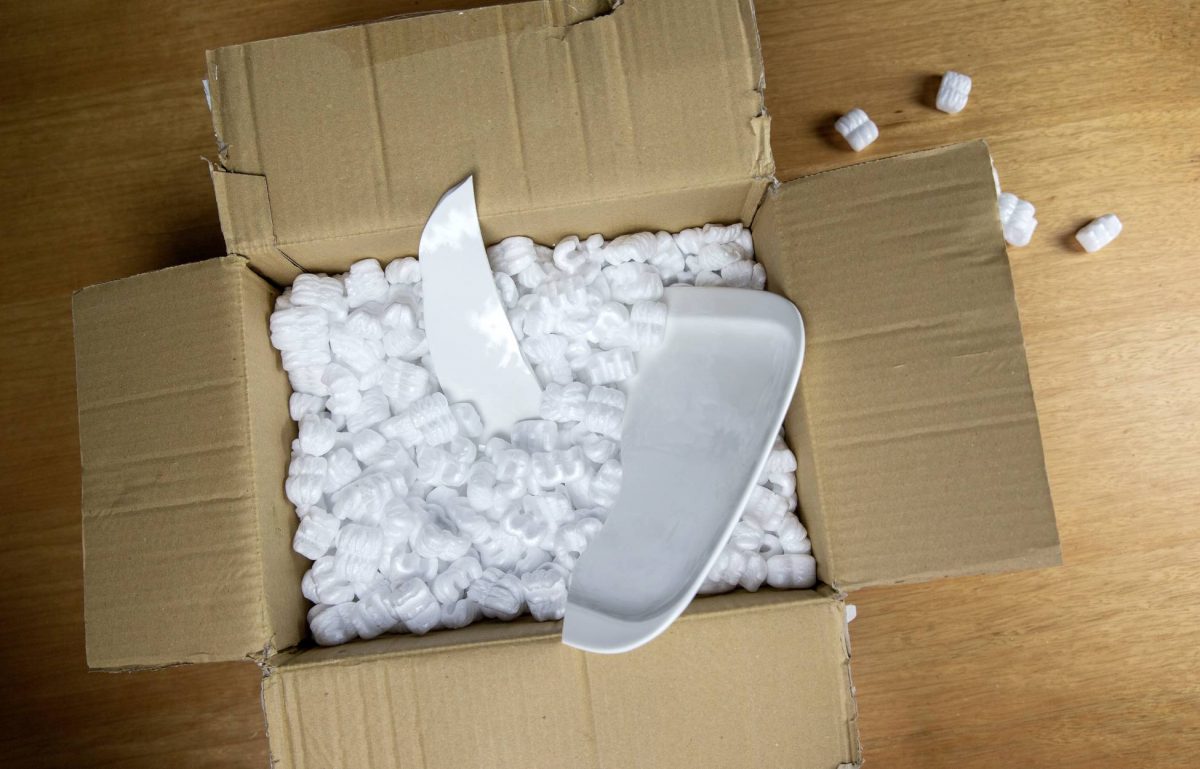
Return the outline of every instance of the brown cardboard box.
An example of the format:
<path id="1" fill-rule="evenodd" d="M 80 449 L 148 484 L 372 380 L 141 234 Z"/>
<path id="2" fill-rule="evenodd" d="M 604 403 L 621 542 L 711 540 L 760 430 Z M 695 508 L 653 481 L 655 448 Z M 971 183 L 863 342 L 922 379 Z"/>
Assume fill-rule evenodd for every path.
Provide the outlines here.
<path id="1" fill-rule="evenodd" d="M 84 289 L 74 301 L 82 462 L 88 665 L 109 670 L 250 657 L 264 667 L 263 699 L 273 759 L 282 767 L 614 767 L 773 766 L 828 768 L 860 762 L 841 589 L 1055 564 L 1060 552 L 986 145 L 976 142 L 865 163 L 775 186 L 757 29 L 750 0 L 628 0 L 613 12 L 599 2 L 548 1 L 408 18 L 211 51 L 209 77 L 220 155 L 212 175 L 230 256 Z M 305 604 L 297 588 L 306 563 L 289 549 L 296 518 L 282 491 L 293 427 L 286 406 L 288 383 L 266 333 L 274 295 L 301 270 L 341 272 L 358 258 L 412 255 L 425 217 L 445 187 L 474 172 L 485 238 L 525 233 L 550 244 L 563 234 L 682 228 L 712 220 L 750 223 L 771 288 L 799 305 L 807 325 L 808 359 L 785 426 L 800 463 L 801 509 L 825 583 L 815 590 L 740 592 L 698 600 L 666 634 L 643 649 L 615 657 L 587 655 L 559 643 L 559 623 L 486 623 L 418 638 L 397 636 L 321 650 L 305 643 Z"/>

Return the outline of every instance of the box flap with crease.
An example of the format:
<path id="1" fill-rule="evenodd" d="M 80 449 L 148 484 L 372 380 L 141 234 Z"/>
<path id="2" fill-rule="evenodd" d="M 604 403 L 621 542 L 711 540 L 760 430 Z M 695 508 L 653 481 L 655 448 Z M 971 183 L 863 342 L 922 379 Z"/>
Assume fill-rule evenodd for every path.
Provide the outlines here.
<path id="1" fill-rule="evenodd" d="M 294 428 L 287 413 L 288 382 L 268 341 L 268 320 L 276 291 L 247 268 L 244 258 L 227 257 L 150 273 L 81 290 L 73 299 L 82 472 L 86 651 L 91 668 L 119 668 L 242 658 L 296 643 L 304 634 L 305 602 L 296 589 L 305 564 L 289 550 L 296 516 L 281 492 Z"/>
<path id="2" fill-rule="evenodd" d="M 683 768 L 699 766 L 786 766 L 827 769 L 859 761 L 855 708 L 849 685 L 844 604 L 825 589 L 818 591 L 772 591 L 699 600 L 670 630 L 650 645 L 625 655 L 588 655 L 558 642 L 559 623 L 519 622 L 509 628 L 546 630 L 519 640 L 487 640 L 490 623 L 461 631 L 475 642 L 416 650 L 390 639 L 283 655 L 263 683 L 272 758 L 281 769 L 335 766 L 392 766 L 447 769 L 470 766 Z"/>
<path id="3" fill-rule="evenodd" d="M 739 218 L 748 223 L 774 170 L 762 94 L 762 64 L 752 6 L 748 0 L 631 0 L 611 11 L 605 2 L 541 1 L 398 19 L 219 49 L 208 53 L 213 119 L 221 149 L 213 177 L 227 249 L 250 257 L 258 271 L 286 284 L 299 270 L 341 272 L 360 257 L 390 258 L 416 253 L 419 234 L 434 202 L 453 184 L 474 172 L 481 220 L 487 242 L 518 233 L 549 243 L 607 220 L 615 232 L 674 228 Z"/>
<path id="4" fill-rule="evenodd" d="M 805 368 L 785 424 L 800 463 L 798 482 L 803 520 L 810 530 L 823 581 L 845 588 L 1058 564 L 1059 544 L 1011 276 L 999 221 L 988 148 L 981 141 L 851 166 L 790 182 L 769 193 L 754 222 L 755 243 L 772 289 L 796 303 L 805 319 L 807 339 Z"/>

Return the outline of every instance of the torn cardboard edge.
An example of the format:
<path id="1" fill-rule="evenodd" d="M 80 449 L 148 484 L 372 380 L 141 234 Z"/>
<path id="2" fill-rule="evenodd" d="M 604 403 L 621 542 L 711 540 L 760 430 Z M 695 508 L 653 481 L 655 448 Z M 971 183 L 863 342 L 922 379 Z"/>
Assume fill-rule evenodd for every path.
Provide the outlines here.
<path id="1" fill-rule="evenodd" d="M 415 252 L 421 225 L 429 210 L 417 191 L 474 173 L 481 180 L 479 201 L 486 239 L 496 241 L 515 232 L 489 223 L 553 217 L 564 224 L 522 234 L 548 240 L 580 231 L 581 212 L 601 203 L 627 206 L 619 230 L 680 229 L 710 221 L 729 221 L 728 191 L 717 195 L 716 187 L 743 189 L 739 217 L 747 225 L 774 174 L 759 36 L 752 4 L 710 1 L 708 9 L 678 0 L 626 3 L 605 14 L 607 3 L 532 2 L 350 27 L 209 51 L 208 56 L 214 125 L 223 153 L 212 174 L 229 252 L 247 255 L 260 273 L 285 284 L 300 271 L 331 272 L 330 251 L 389 259 Z M 486 124 L 466 129 L 458 143 L 476 149 L 467 161 L 429 137 L 425 122 L 407 129 L 404 115 L 424 113 L 458 87 L 462 101 L 474 93 L 513 93 Z M 311 78 L 319 76 L 340 94 L 360 89 L 364 70 L 373 85 L 359 100 L 313 107 Z M 466 64 L 428 69 L 450 52 L 492 62 L 475 70 L 478 83 L 460 74 Z M 630 202 L 635 198 L 665 202 L 678 193 L 672 213 L 650 219 Z M 436 159 L 436 167 L 401 173 L 407 155 Z M 514 90 L 526 72 L 549 81 L 532 90 Z M 507 50 L 507 70 L 497 71 L 490 57 Z M 695 112 L 685 136 L 670 127 Z M 348 176 L 361 200 L 338 185 Z M 601 129 L 615 132 L 598 141 L 584 141 Z M 624 102 L 626 111 L 616 110 L 607 125 L 602 116 Z M 629 58 L 625 49 L 637 43 L 642 55 Z M 712 88 L 729 95 L 728 100 L 712 99 Z M 402 156 L 386 149 L 399 146 L 412 150 Z M 384 87 L 398 77 L 404 88 Z M 661 110 L 641 109 L 663 101 Z M 677 67 L 681 57 L 695 66 Z M 537 151 L 526 156 L 528 141 Z"/>

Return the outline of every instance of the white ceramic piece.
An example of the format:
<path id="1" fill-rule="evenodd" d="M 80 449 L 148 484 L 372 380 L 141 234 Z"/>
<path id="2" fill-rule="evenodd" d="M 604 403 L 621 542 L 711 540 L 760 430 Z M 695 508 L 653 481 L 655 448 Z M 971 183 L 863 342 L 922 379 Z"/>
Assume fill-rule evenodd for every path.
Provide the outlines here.
<path id="1" fill-rule="evenodd" d="M 523 356 L 499 295 L 480 232 L 471 176 L 443 195 L 429 219 L 420 239 L 419 252 L 423 291 L 425 331 L 441 388 L 452 402 L 470 402 L 476 407 L 482 422 L 484 438 L 518 421 L 537 416 L 541 393 L 537 379 Z"/>
<path id="2" fill-rule="evenodd" d="M 563 634 L 564 643 L 590 652 L 617 653 L 634 649 L 662 633 L 688 605 L 729 537 L 769 457 L 800 372 L 804 349 L 803 323 L 795 306 L 778 295 L 745 289 L 677 287 L 664 293 L 670 316 L 662 346 L 643 353 L 638 375 L 630 382 L 622 440 L 623 477 L 619 493 L 604 526 L 577 562 L 568 595 Z"/>

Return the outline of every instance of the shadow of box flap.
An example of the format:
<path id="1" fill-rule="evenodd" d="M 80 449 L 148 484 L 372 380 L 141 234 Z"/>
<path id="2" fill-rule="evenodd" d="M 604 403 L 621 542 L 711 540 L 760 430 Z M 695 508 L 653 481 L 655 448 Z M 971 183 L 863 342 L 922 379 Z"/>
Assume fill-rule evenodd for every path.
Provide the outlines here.
<path id="1" fill-rule="evenodd" d="M 81 444 L 88 665 L 109 670 L 252 657 L 266 670 L 263 698 L 273 759 L 282 767 L 352 766 L 771 765 L 831 767 L 860 761 L 840 589 L 1057 563 L 1058 541 L 986 145 L 975 142 L 851 166 L 774 187 L 757 27 L 749 1 L 629 0 L 613 12 L 595 3 L 539 2 L 393 20 L 222 49 L 208 54 L 214 121 L 223 149 L 212 176 L 230 255 L 85 289 L 74 297 Z M 367 255 L 385 260 L 414 253 L 423 221 L 446 186 L 474 172 L 485 239 L 525 233 L 550 244 L 565 234 L 683 228 L 712 221 L 751 223 L 770 287 L 799 305 L 808 328 L 807 362 L 785 426 L 799 461 L 800 514 L 810 531 L 822 585 L 815 590 L 742 592 L 699 599 L 662 638 L 626 656 L 588 656 L 559 643 L 560 623 L 485 623 L 421 637 L 393 636 L 327 649 L 307 648 L 300 578 L 307 564 L 289 549 L 297 518 L 282 492 L 294 427 L 287 412 L 288 382 L 267 336 L 273 299 L 301 269 L 337 273 Z"/>

